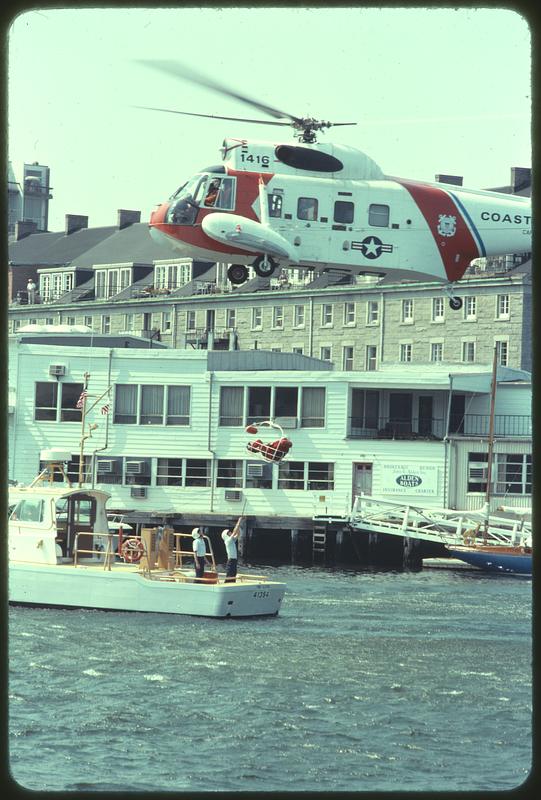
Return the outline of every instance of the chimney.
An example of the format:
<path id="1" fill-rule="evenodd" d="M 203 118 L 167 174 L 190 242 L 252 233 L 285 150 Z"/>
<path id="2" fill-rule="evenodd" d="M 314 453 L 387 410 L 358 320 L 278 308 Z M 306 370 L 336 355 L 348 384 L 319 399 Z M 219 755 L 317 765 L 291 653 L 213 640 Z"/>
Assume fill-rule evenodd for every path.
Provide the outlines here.
<path id="1" fill-rule="evenodd" d="M 35 221 L 27 220 L 21 220 L 16 222 L 15 227 L 15 233 L 16 241 L 19 241 L 36 232 L 37 228 L 37 224 Z"/>
<path id="2" fill-rule="evenodd" d="M 464 185 L 463 184 L 463 176 L 458 176 L 441 174 L 437 174 L 435 177 L 436 182 L 438 182 L 460 186 Z"/>
<path id="3" fill-rule="evenodd" d="M 139 223 L 141 219 L 141 211 L 128 210 L 124 209 L 118 209 L 118 229 L 120 230 L 129 226 L 135 223 Z"/>
<path id="4" fill-rule="evenodd" d="M 65 235 L 69 235 L 82 229 L 88 228 L 88 216 L 77 215 L 73 214 L 65 214 Z"/>
<path id="5" fill-rule="evenodd" d="M 525 168 L 513 167 L 511 170 L 511 188 L 513 193 L 517 193 L 519 191 L 531 186 L 531 168 Z"/>

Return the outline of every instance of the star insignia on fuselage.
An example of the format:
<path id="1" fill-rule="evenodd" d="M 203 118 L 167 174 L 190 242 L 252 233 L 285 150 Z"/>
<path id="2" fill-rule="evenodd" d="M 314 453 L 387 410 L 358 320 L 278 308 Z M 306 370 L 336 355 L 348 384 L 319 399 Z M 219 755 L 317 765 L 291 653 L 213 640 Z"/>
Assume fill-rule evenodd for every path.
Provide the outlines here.
<path id="1" fill-rule="evenodd" d="M 393 246 L 388 244 L 384 244 L 377 236 L 368 236 L 360 242 L 352 241 L 351 246 L 352 250 L 360 250 L 365 257 L 369 259 L 376 259 L 384 252 L 388 253 L 393 251 Z"/>

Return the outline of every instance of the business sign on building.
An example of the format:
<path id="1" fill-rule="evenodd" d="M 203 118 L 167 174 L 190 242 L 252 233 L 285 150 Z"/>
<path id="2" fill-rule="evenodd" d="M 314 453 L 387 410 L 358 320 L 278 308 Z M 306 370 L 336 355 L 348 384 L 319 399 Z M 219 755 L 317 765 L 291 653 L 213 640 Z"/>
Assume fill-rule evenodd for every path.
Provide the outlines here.
<path id="1" fill-rule="evenodd" d="M 433 496 L 438 494 L 438 467 L 434 465 L 408 463 L 394 464 L 381 464 L 382 476 L 382 490 L 385 495 L 404 495 Z"/>

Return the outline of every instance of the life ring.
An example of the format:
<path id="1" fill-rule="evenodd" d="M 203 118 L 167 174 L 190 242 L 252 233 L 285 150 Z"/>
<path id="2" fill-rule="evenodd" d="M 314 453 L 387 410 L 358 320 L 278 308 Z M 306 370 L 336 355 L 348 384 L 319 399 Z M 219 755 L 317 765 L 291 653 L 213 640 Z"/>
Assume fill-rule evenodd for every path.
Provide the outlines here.
<path id="1" fill-rule="evenodd" d="M 121 554 L 125 561 L 129 563 L 138 563 L 144 554 L 144 546 L 141 540 L 136 538 L 128 538 L 123 543 L 121 549 Z"/>

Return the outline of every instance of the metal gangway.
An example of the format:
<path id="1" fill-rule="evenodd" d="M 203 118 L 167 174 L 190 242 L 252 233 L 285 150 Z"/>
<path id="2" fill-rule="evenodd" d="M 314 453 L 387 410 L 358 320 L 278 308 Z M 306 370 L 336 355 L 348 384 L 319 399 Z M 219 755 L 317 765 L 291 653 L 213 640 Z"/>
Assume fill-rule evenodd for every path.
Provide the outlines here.
<path id="1" fill-rule="evenodd" d="M 347 523 L 352 530 L 367 533 L 377 533 L 394 535 L 449 545 L 472 544 L 479 542 L 517 546 L 531 539 L 531 512 L 520 509 L 517 514 L 506 517 L 488 514 L 488 504 L 478 510 L 461 510 L 441 508 L 425 508 L 410 504 L 405 504 L 384 498 L 362 494 L 356 497 Z"/>

